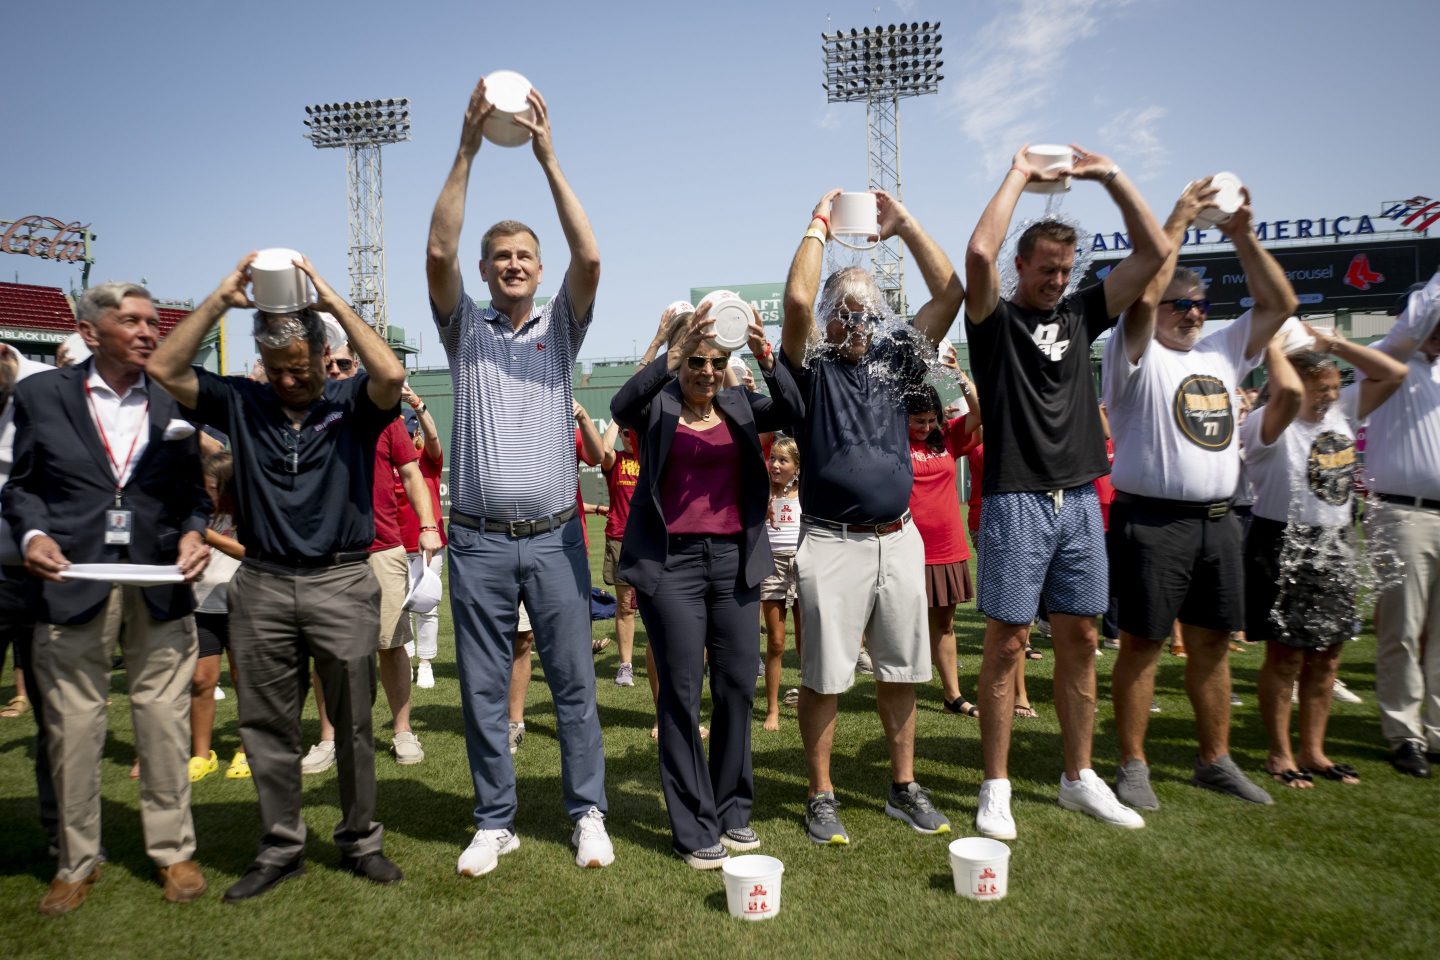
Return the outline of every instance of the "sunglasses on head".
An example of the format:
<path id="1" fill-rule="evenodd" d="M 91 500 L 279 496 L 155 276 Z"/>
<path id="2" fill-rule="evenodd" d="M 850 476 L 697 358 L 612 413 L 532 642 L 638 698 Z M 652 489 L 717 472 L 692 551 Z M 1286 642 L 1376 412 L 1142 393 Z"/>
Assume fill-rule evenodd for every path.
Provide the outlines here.
<path id="1" fill-rule="evenodd" d="M 327 370 L 333 367 L 342 372 L 346 372 L 352 369 L 355 361 L 353 359 L 337 358 L 330 358 L 325 361 L 325 366 Z"/>
<path id="2" fill-rule="evenodd" d="M 686 358 L 687 365 L 691 371 L 701 371 L 708 365 L 712 371 L 723 371 L 728 364 L 728 357 L 711 357 L 691 356 Z"/>
<path id="3" fill-rule="evenodd" d="M 1193 308 L 1204 314 L 1209 314 L 1211 305 L 1207 299 L 1176 298 L 1176 299 L 1161 300 L 1161 304 L 1170 305 L 1176 312 L 1185 313 Z"/>

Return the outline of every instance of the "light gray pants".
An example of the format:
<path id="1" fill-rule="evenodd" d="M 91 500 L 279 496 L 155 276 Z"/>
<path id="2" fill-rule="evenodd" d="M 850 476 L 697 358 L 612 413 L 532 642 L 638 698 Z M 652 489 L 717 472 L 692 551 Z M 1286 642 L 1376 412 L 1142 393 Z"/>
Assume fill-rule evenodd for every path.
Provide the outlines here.
<path id="1" fill-rule="evenodd" d="M 1367 533 L 1370 553 L 1385 586 L 1376 599 L 1375 620 L 1377 637 L 1376 694 L 1382 733 L 1394 748 L 1411 741 L 1430 751 L 1440 751 L 1440 511 L 1370 500 L 1367 515 Z"/>

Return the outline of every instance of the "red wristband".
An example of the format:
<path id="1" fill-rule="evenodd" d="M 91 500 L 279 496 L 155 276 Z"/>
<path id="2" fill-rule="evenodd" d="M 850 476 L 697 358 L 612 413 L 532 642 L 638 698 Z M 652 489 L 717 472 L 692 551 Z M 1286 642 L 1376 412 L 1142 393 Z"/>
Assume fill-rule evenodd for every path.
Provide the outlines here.
<path id="1" fill-rule="evenodd" d="M 827 217 L 817 213 L 812 215 L 812 222 L 817 219 L 821 221 L 825 224 L 827 231 L 830 229 L 830 223 Z"/>
<path id="2" fill-rule="evenodd" d="M 773 349 L 771 343 L 766 340 L 764 353 L 761 359 L 769 359 L 773 353 Z"/>

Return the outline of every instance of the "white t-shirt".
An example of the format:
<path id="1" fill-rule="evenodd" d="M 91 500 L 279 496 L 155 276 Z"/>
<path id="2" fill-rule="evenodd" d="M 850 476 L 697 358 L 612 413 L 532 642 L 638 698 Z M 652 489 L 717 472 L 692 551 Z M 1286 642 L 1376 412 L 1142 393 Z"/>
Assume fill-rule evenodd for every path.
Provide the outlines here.
<path id="1" fill-rule="evenodd" d="M 772 500 L 773 519 L 765 523 L 772 552 L 792 553 L 797 550 L 801 515 L 799 496 L 793 495 L 786 497 L 777 497 Z"/>
<path id="2" fill-rule="evenodd" d="M 1359 402 L 1359 384 L 1352 384 L 1341 391 L 1340 398 L 1316 424 L 1296 418 L 1269 447 L 1262 443 L 1263 407 L 1253 411 L 1242 428 L 1247 477 L 1253 482 L 1256 496 L 1252 509 L 1253 515 L 1280 522 L 1341 528 L 1351 524 L 1351 505 L 1356 457 L 1354 426 Z"/>
<path id="3" fill-rule="evenodd" d="M 1251 331 L 1251 311 L 1247 311 L 1230 326 L 1202 338 L 1191 350 L 1183 352 L 1168 348 L 1152 339 L 1137 363 L 1131 364 L 1125 350 L 1123 327 L 1118 327 L 1105 348 L 1103 375 L 1103 393 L 1112 430 L 1115 452 L 1111 479 L 1116 490 L 1140 496 L 1195 502 L 1219 501 L 1235 495 L 1241 468 L 1233 390 L 1258 363 L 1261 355 L 1244 355 Z"/>
<path id="4" fill-rule="evenodd" d="M 240 561 L 217 549 L 212 549 L 209 562 L 198 581 L 193 584 L 197 612 L 211 614 L 223 614 L 228 612 L 228 584 L 240 567 Z M 210 528 L 223 535 L 234 538 L 236 534 L 234 520 L 226 514 L 218 514 L 212 517 Z"/>

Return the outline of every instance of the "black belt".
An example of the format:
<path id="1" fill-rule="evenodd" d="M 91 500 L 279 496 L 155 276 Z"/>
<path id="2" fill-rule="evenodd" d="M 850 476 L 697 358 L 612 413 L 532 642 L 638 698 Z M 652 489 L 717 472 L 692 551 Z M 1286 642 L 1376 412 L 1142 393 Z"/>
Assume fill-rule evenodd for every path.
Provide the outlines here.
<path id="1" fill-rule="evenodd" d="M 743 545 L 745 538 L 745 533 L 733 534 L 669 534 L 668 543 L 671 549 L 682 548 L 687 545 L 702 543 L 731 543 L 739 545 Z"/>
<path id="2" fill-rule="evenodd" d="M 1383 502 L 1398 504 L 1434 510 L 1440 510 L 1440 500 L 1396 495 L 1381 493 L 1372 493 L 1371 496 Z"/>
<path id="3" fill-rule="evenodd" d="M 1226 516 L 1231 512 L 1232 500 L 1228 499 L 1210 502 L 1183 501 L 1135 495 L 1116 490 L 1114 496 L 1115 502 L 1149 509 L 1179 517 L 1216 519 Z"/>
<path id="4" fill-rule="evenodd" d="M 451 524 L 491 533 L 504 533 L 513 538 L 524 538 L 551 531 L 560 527 L 569 522 L 576 514 L 577 507 L 572 506 L 561 512 L 547 517 L 531 520 L 518 520 L 506 521 L 471 516 L 452 508 L 448 519 Z"/>
<path id="5" fill-rule="evenodd" d="M 843 533 L 856 533 L 878 535 L 882 536 L 900 531 L 906 522 L 911 521 L 911 512 L 907 510 L 902 516 L 895 520 L 878 524 L 856 523 L 843 523 L 803 514 L 801 518 L 802 522 Z"/>
<path id="6" fill-rule="evenodd" d="M 262 569 L 273 569 L 288 573 L 324 570 L 335 566 L 366 561 L 370 555 L 367 550 L 338 552 L 316 557 L 310 557 L 270 554 L 261 550 L 248 553 L 242 562 L 256 566 Z"/>

